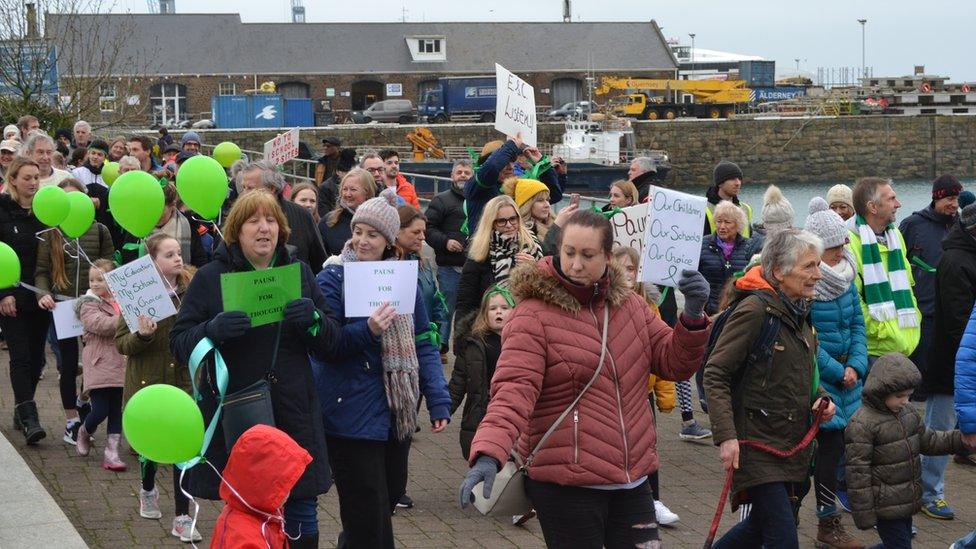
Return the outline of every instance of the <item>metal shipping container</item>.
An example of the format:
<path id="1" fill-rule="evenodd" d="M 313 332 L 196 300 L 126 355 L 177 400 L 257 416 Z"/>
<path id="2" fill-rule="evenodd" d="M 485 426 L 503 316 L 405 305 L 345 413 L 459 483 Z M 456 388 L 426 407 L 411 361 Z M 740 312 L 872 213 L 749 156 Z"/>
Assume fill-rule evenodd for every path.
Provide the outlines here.
<path id="1" fill-rule="evenodd" d="M 291 128 L 296 127 L 312 127 L 314 123 L 312 100 L 308 98 L 285 98 L 284 103 L 284 117 L 285 127 Z"/>
<path id="2" fill-rule="evenodd" d="M 745 81 L 748 87 L 771 87 L 775 85 L 775 61 L 741 61 L 739 64 L 739 74 L 741 79 Z"/>
<path id="3" fill-rule="evenodd" d="M 251 127 L 281 128 L 285 126 L 282 96 L 275 94 L 258 94 L 251 97 L 250 105 L 251 103 L 250 115 Z"/>
<path id="4" fill-rule="evenodd" d="M 757 87 L 751 88 L 750 97 L 750 102 L 757 103 L 786 100 L 798 98 L 806 95 L 806 88 L 797 86 L 778 86 L 776 87 Z"/>
<path id="5" fill-rule="evenodd" d="M 212 97 L 211 107 L 214 118 L 214 122 L 217 128 L 226 128 L 230 129 L 239 128 L 248 128 L 252 127 L 250 114 L 248 97 L 241 95 L 224 95 Z"/>

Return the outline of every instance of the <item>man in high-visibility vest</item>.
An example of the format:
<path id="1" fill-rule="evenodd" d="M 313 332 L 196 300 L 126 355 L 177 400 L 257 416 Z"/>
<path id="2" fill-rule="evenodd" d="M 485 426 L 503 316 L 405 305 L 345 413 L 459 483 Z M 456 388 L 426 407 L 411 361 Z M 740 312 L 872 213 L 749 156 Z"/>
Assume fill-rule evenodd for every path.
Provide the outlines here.
<path id="1" fill-rule="evenodd" d="M 716 205 L 723 200 L 728 200 L 739 206 L 746 213 L 747 223 L 741 234 L 746 238 L 750 238 L 753 219 L 752 207 L 744 202 L 740 202 L 738 196 L 742 185 L 743 173 L 737 164 L 723 160 L 716 165 L 713 172 L 713 179 L 714 183 L 706 192 L 707 203 L 706 218 L 704 228 L 704 235 L 714 234 L 716 227 L 713 213 Z"/>

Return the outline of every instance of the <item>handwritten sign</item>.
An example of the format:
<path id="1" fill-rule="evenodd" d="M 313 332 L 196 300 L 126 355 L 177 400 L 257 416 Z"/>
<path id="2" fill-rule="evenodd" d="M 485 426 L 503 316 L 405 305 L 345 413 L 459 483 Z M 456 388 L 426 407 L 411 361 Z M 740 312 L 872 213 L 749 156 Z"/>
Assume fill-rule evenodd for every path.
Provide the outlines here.
<path id="1" fill-rule="evenodd" d="M 533 87 L 523 80 L 500 65 L 496 63 L 496 104 L 495 129 L 509 136 L 520 134 L 524 143 L 532 147 L 537 146 L 537 134 L 535 97 Z"/>
<path id="2" fill-rule="evenodd" d="M 346 317 L 368 317 L 384 302 L 388 302 L 401 314 L 414 314 L 418 281 L 418 261 L 405 261 L 350 262 L 344 264 L 344 304 Z"/>
<path id="3" fill-rule="evenodd" d="M 649 190 L 650 201 L 644 238 L 645 247 L 642 253 L 640 280 L 647 282 L 676 287 L 682 270 L 696 270 L 699 262 L 706 205 L 706 198 L 663 188 L 651 186 Z"/>
<path id="4" fill-rule="evenodd" d="M 57 302 L 53 311 L 53 319 L 58 340 L 73 338 L 79 336 L 83 333 L 83 326 L 78 316 L 75 312 L 76 299 Z"/>
<path id="5" fill-rule="evenodd" d="M 265 143 L 264 148 L 264 160 L 280 165 L 297 157 L 299 153 L 299 128 L 293 128 L 292 130 L 278 135 L 273 139 Z"/>
<path id="6" fill-rule="evenodd" d="M 297 262 L 286 266 L 258 271 L 227 273 L 221 274 L 221 292 L 224 311 L 243 311 L 251 317 L 252 328 L 283 320 L 283 308 L 290 302 L 301 297 L 301 277 L 300 266 Z"/>
<path id="7" fill-rule="evenodd" d="M 157 321 L 175 315 L 177 311 L 170 298 L 169 291 L 158 272 L 150 256 L 147 255 L 119 267 L 105 275 L 106 282 L 120 307 L 122 315 L 130 331 L 134 333 L 139 330 L 138 316 L 145 316 Z"/>
<path id="8" fill-rule="evenodd" d="M 613 232 L 614 246 L 629 247 L 635 249 L 642 257 L 644 248 L 644 238 L 646 230 L 646 221 L 649 209 L 649 204 L 643 203 L 622 209 L 609 219 Z M 638 265 L 638 280 L 642 274 L 641 265 Z"/>

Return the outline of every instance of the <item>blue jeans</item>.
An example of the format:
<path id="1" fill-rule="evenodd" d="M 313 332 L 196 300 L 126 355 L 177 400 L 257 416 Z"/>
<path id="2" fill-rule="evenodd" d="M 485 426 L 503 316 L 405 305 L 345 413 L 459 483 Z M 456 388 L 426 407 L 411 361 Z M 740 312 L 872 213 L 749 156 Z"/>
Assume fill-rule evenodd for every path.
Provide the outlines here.
<path id="1" fill-rule="evenodd" d="M 438 266 L 437 273 L 437 279 L 439 288 L 445 299 L 447 306 L 447 320 L 440 328 L 440 332 L 443 349 L 450 345 L 450 337 L 457 297 L 457 290 L 461 273 L 461 267 L 443 266 Z"/>
<path id="2" fill-rule="evenodd" d="M 870 549 L 911 549 L 912 545 L 911 526 L 912 528 L 912 517 L 901 519 L 878 519 L 876 526 L 878 534 L 881 539 L 882 543 L 874 546 Z"/>
<path id="3" fill-rule="evenodd" d="M 971 532 L 955 542 L 955 549 L 976 549 L 976 529 Z"/>
<path id="4" fill-rule="evenodd" d="M 944 498 L 944 480 L 945 470 L 949 460 L 949 456 L 930 456 L 922 455 L 921 459 L 922 500 L 925 505 Z M 953 395 L 937 394 L 930 394 L 926 400 L 924 421 L 927 428 L 940 431 L 951 430 L 956 426 L 956 419 Z"/>
<path id="5" fill-rule="evenodd" d="M 285 502 L 284 506 L 285 530 L 289 536 L 294 537 L 301 535 L 309 535 L 318 533 L 317 510 L 317 499 L 316 497 L 301 499 L 290 499 Z"/>
<path id="6" fill-rule="evenodd" d="M 755 486 L 747 490 L 751 501 L 751 510 L 747 518 L 734 526 L 713 545 L 714 549 L 749 548 L 764 546 L 771 549 L 798 549 L 799 545 L 795 519 L 793 513 L 793 507 L 789 497 L 789 487 L 787 483 L 775 482 Z"/>

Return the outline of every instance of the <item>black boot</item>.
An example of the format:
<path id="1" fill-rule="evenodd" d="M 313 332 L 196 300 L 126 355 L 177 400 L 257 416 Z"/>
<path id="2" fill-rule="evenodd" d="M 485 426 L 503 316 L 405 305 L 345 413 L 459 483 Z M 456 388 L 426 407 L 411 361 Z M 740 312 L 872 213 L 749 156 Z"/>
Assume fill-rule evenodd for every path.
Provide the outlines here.
<path id="1" fill-rule="evenodd" d="M 39 422 L 36 404 L 33 400 L 20 403 L 16 406 L 16 410 L 19 415 L 22 430 L 24 434 L 27 444 L 31 445 L 46 437 L 46 433 Z"/>
<path id="2" fill-rule="evenodd" d="M 297 540 L 289 540 L 289 549 L 318 549 L 319 537 L 319 533 L 315 533 L 313 534 L 304 534 Z"/>
<path id="3" fill-rule="evenodd" d="M 13 417 L 13 425 L 15 430 L 21 430 L 22 426 L 20 420 L 19 414 L 16 407 L 15 406 Z"/>

